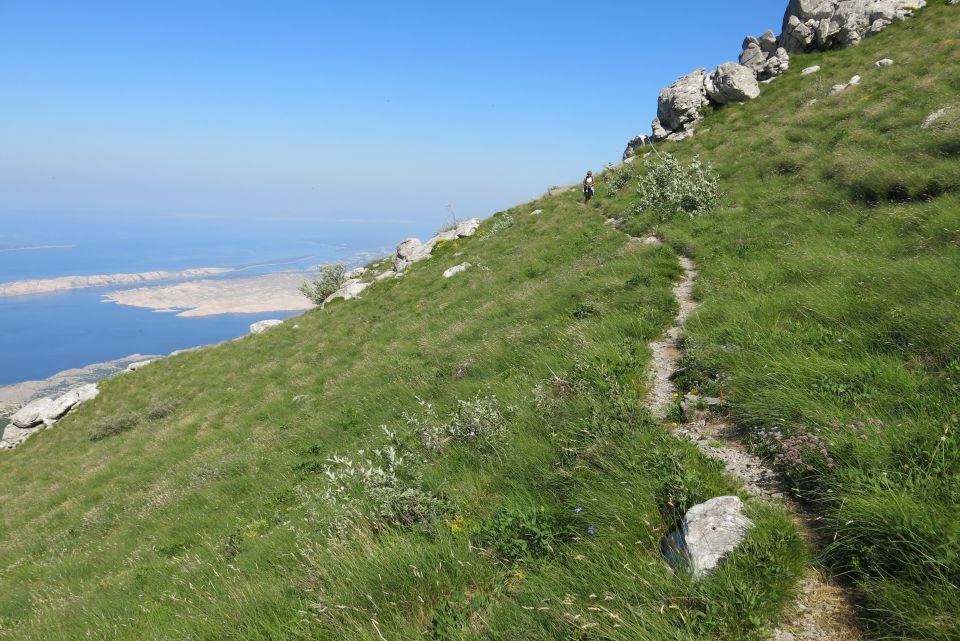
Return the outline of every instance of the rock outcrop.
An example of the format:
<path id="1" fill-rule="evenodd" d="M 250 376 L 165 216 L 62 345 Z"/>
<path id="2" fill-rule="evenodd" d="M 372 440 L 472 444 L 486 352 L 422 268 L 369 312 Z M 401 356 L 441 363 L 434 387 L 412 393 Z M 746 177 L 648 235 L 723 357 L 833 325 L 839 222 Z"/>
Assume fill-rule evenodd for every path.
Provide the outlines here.
<path id="1" fill-rule="evenodd" d="M 714 72 L 705 77 L 704 82 L 706 93 L 713 102 L 721 105 L 736 102 L 743 102 L 760 96 L 760 90 L 756 75 L 749 67 L 733 62 L 722 63 Z"/>
<path id="2" fill-rule="evenodd" d="M 85 384 L 56 398 L 43 397 L 27 404 L 12 415 L 9 423 L 0 434 L 0 450 L 11 449 L 17 446 L 34 433 L 42 429 L 50 427 L 74 408 L 85 402 L 93 399 L 98 395 L 99 391 L 96 384 Z"/>
<path id="3" fill-rule="evenodd" d="M 452 228 L 437 234 L 425 243 L 416 238 L 407 238 L 397 246 L 396 253 L 393 258 L 393 270 L 399 273 L 414 263 L 429 257 L 438 243 L 445 242 L 474 235 L 480 224 L 480 219 L 473 218 L 459 223 Z"/>
<path id="4" fill-rule="evenodd" d="M 324 300 L 323 305 L 337 299 L 351 300 L 359 297 L 359 294 L 363 292 L 370 284 L 369 282 L 363 282 L 358 279 L 349 279 L 335 292 L 329 296 Z"/>
<path id="5" fill-rule="evenodd" d="M 736 496 L 720 496 L 691 507 L 686 513 L 679 529 L 670 533 L 663 542 L 664 557 L 672 567 L 688 569 L 693 576 L 698 578 L 703 576 L 716 567 L 721 560 L 742 542 L 747 532 L 753 525 L 752 521 L 745 515 L 743 502 Z"/>
<path id="6" fill-rule="evenodd" d="M 259 334 L 271 328 L 282 324 L 284 321 L 277 319 L 267 319 L 250 324 L 249 331 L 250 334 Z"/>
<path id="7" fill-rule="evenodd" d="M 855 45 L 863 39 L 879 32 L 894 22 L 911 17 L 916 10 L 927 5 L 926 0 L 790 0 L 784 19 L 779 44 L 789 53 L 831 49 Z"/>
<path id="8" fill-rule="evenodd" d="M 640 134 L 629 141 L 623 154 L 622 159 L 625 160 L 634 156 L 640 148 L 650 143 L 650 137 L 644 134 Z M 536 213 L 540 213 L 538 209 Z M 533 212 L 531 215 L 535 215 Z"/>
<path id="9" fill-rule="evenodd" d="M 662 89 L 659 94 L 657 116 L 653 122 L 653 137 L 658 140 L 677 140 L 682 139 L 693 132 L 697 123 L 702 119 L 702 108 L 709 104 L 705 85 L 706 69 L 700 68 L 680 78 L 666 88 Z"/>
<path id="10" fill-rule="evenodd" d="M 623 154 L 624 160 L 633 156 L 639 147 L 649 142 L 682 140 L 695 133 L 697 124 L 703 119 L 703 108 L 710 104 L 721 105 L 756 98 L 760 92 L 758 82 L 767 84 L 789 69 L 790 54 L 850 46 L 896 22 L 905 19 L 927 4 L 924 0 L 790 0 L 784 17 L 782 33 L 777 37 L 771 29 L 760 36 L 747 36 L 743 42 L 739 63 L 726 62 L 709 74 L 702 68 L 680 78 L 659 92 L 657 116 L 652 122 L 652 137 L 637 136 L 629 142 Z M 838 92 L 856 83 L 846 83 Z M 809 66 L 803 74 L 814 73 Z"/>
<path id="11" fill-rule="evenodd" d="M 444 278 L 449 278 L 459 273 L 463 272 L 472 267 L 472 264 L 468 262 L 465 262 L 452 267 L 451 267 L 446 270 L 442 274 Z"/>

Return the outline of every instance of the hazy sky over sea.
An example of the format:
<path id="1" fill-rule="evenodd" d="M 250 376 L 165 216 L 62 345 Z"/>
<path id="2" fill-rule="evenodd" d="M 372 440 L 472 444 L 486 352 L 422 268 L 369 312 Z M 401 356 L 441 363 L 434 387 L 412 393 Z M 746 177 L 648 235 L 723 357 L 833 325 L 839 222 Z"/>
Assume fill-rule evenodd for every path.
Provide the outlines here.
<path id="1" fill-rule="evenodd" d="M 191 216 L 271 216 L 426 222 L 444 220 L 449 203 L 460 216 L 489 214 L 619 158 L 627 138 L 649 131 L 659 88 L 692 69 L 736 59 L 744 35 L 779 28 L 786 0 L 641 2 L 380 2 L 49 2 L 42 0 L 1 0 L 0 5 L 0 217 L 40 214 Z"/>

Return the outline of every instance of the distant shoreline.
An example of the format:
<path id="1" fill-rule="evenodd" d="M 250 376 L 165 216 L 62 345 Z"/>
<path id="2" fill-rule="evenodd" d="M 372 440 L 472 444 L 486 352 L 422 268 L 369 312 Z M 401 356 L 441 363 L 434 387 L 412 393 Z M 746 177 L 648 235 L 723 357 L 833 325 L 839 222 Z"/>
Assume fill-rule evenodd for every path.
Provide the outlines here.
<path id="1" fill-rule="evenodd" d="M 23 280 L 0 283 L 0 297 L 8 297 L 51 293 L 60 291 L 87 288 L 124 285 L 161 280 L 176 280 L 218 275 L 235 271 L 233 268 L 206 267 L 208 268 L 196 268 L 179 271 L 159 271 L 79 276 L 66 276 L 48 279 Z"/>

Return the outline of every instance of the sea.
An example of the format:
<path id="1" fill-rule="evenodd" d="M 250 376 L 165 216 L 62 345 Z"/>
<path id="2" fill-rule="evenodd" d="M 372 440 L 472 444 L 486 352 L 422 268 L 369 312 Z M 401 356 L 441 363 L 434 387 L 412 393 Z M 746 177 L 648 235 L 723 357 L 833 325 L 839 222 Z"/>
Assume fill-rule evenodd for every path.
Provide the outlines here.
<path id="1" fill-rule="evenodd" d="M 59 215 L 5 215 L 0 215 L 0 283 L 31 279 L 213 267 L 227 267 L 239 270 L 217 278 L 245 277 L 274 271 L 305 270 L 320 263 L 343 261 L 355 266 L 389 253 L 401 239 L 410 236 L 428 237 L 435 226 L 423 222 L 378 220 L 332 221 L 308 217 L 142 217 Z M 202 317 L 182 317 L 172 313 L 102 302 L 103 294 L 123 287 L 72 289 L 48 294 L 0 297 L 0 385 L 44 379 L 58 372 L 137 354 L 166 354 L 175 350 L 216 343 L 246 334 L 251 323 L 268 318 L 287 318 L 294 313 L 227 314 Z M 143 285 L 160 285 L 165 281 L 152 281 Z"/>

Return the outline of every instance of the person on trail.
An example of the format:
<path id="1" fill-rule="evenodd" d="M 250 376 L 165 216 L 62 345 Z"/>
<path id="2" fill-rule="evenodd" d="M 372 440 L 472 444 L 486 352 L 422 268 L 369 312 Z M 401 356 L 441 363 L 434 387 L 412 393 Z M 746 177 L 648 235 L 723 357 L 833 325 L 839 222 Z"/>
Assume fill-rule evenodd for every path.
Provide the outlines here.
<path id="1" fill-rule="evenodd" d="M 584 204 L 588 204 L 594 193 L 594 179 L 592 171 L 588 171 L 583 181 Z"/>

